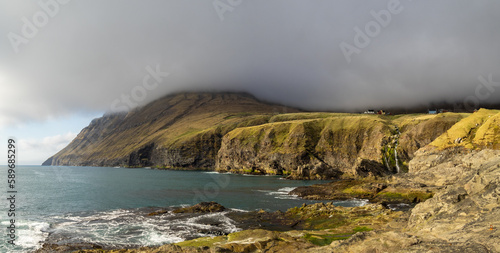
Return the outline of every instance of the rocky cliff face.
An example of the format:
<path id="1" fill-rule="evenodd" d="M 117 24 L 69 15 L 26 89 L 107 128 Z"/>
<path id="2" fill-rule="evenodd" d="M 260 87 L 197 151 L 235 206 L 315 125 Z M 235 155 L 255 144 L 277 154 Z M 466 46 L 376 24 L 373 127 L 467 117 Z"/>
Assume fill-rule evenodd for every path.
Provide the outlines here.
<path id="1" fill-rule="evenodd" d="M 459 121 L 468 116 L 470 114 L 462 113 L 443 113 L 445 114 L 433 115 L 419 115 L 403 116 L 393 121 L 399 127 L 401 134 L 399 140 L 399 144 L 398 148 L 400 157 L 404 161 L 409 161 L 413 158 L 416 151 L 430 143 L 444 133 Z"/>
<path id="2" fill-rule="evenodd" d="M 419 148 L 428 144 L 445 132 L 453 125 L 465 116 L 460 114 L 426 115 L 409 115 L 398 117 L 371 115 L 343 114 L 295 113 L 297 114 L 276 116 L 270 119 L 271 123 L 255 126 L 235 129 L 224 136 L 217 158 L 216 170 L 240 173 L 273 174 L 288 175 L 292 178 L 324 179 L 337 177 L 341 175 L 359 177 L 380 176 L 396 173 L 398 167 L 406 169 L 408 161 L 412 158 L 415 151 Z M 400 154 L 398 160 L 396 152 Z"/>
<path id="3" fill-rule="evenodd" d="M 328 178 L 340 176 L 345 173 L 358 174 L 371 174 L 380 175 L 388 172 L 382 163 L 382 147 L 386 136 L 390 134 L 390 127 L 383 121 L 376 117 L 364 116 L 353 116 L 344 115 L 320 119 L 298 120 L 271 123 L 257 126 L 235 129 L 223 137 L 221 149 L 219 151 L 217 161 L 217 170 L 242 173 L 281 174 L 290 175 L 295 178 Z M 364 171 L 362 166 L 370 166 Z"/>
<path id="4" fill-rule="evenodd" d="M 500 151 L 491 149 L 471 150 L 457 145 L 443 150 L 430 145 L 418 151 L 410 165 L 410 172 L 399 179 L 403 182 L 425 182 L 426 185 L 440 187 L 433 197 L 415 206 L 409 213 L 408 219 L 401 221 L 402 228 L 395 227 L 385 231 L 373 231 L 357 234 L 342 242 L 334 242 L 327 248 L 321 249 L 316 252 L 327 252 L 332 249 L 336 252 L 485 252 L 500 252 L 500 222 L 498 218 L 500 214 Z"/>

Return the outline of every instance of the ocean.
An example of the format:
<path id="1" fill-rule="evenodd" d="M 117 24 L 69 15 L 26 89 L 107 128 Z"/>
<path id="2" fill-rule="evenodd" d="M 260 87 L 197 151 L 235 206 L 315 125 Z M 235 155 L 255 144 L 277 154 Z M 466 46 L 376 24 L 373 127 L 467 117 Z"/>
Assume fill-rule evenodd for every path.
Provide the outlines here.
<path id="1" fill-rule="evenodd" d="M 167 213 L 160 216 L 147 216 L 148 213 L 162 209 L 196 204 L 203 201 L 215 201 L 228 208 L 242 212 L 263 209 L 267 211 L 285 210 L 303 203 L 315 203 L 319 201 L 303 200 L 287 194 L 296 187 L 320 183 L 328 181 L 285 180 L 278 176 L 259 176 L 239 175 L 200 171 L 175 171 L 165 170 L 98 167 L 30 166 L 18 166 L 16 170 L 15 197 L 15 211 L 9 211 L 12 197 L 7 182 L 7 167 L 2 165 L 0 211 L 1 223 L 4 233 L 1 233 L 0 252 L 27 252 L 41 247 L 44 242 L 59 243 L 93 243 L 109 247 L 124 247 L 153 246 L 177 242 L 203 236 L 212 236 L 222 233 L 236 232 L 240 230 L 231 219 L 225 216 L 226 212 L 200 215 Z M 8 243 L 11 223 L 9 213 L 15 213 L 15 246 Z M 366 204 L 363 200 L 336 201 L 334 204 L 345 206 L 356 206 Z"/>

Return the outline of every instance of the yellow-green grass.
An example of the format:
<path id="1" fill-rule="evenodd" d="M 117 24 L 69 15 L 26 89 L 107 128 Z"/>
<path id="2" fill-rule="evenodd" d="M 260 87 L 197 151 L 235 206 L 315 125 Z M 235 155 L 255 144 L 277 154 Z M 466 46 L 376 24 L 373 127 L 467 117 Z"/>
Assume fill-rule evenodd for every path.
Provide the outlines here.
<path id="1" fill-rule="evenodd" d="M 434 146 L 440 149 L 444 149 L 459 146 L 471 149 L 478 148 L 479 145 L 487 143 L 498 144 L 498 133 L 498 117 L 499 110 L 480 109 L 476 112 L 461 120 L 450 128 L 448 131 L 434 140 L 430 145 Z M 479 132 L 479 135 L 476 137 Z"/>
<path id="2" fill-rule="evenodd" d="M 371 115 L 359 115 L 343 114 L 343 117 L 332 117 L 313 119 L 299 119 L 270 123 L 248 127 L 243 127 L 237 128 L 228 133 L 226 137 L 231 140 L 238 139 L 240 143 L 249 147 L 261 147 L 264 142 L 273 147 L 272 151 L 284 153 L 295 152 L 300 152 L 306 150 L 314 150 L 321 147 L 316 147 L 321 138 L 323 143 L 329 146 L 335 146 L 332 138 L 326 137 L 334 133 L 340 134 L 341 133 L 347 138 L 355 137 L 360 131 L 369 131 L 373 130 L 374 134 L 389 134 L 388 122 L 380 117 L 375 117 Z M 347 139 L 341 141 L 351 141 L 353 140 Z M 363 135 L 359 137 L 363 140 Z"/>

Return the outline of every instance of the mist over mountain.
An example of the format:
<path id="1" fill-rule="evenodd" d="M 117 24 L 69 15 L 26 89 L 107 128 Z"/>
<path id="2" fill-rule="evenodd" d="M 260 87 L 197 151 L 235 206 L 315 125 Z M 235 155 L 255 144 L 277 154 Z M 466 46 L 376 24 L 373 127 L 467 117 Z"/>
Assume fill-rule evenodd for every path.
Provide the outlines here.
<path id="1" fill-rule="evenodd" d="M 500 2 L 484 0 L 474 1 L 319 1 L 311 2 L 290 0 L 274 1 L 219 1 L 224 5 L 214 5 L 214 1 L 152 1 L 144 2 L 111 0 L 61 3 L 57 1 L 37 2 L 3 1 L 0 5 L 0 32 L 5 35 L 0 48 L 0 86 L 10 93 L 0 104 L 0 125 L 41 120 L 83 112 L 110 111 L 126 96 L 132 99 L 130 108 L 143 105 L 173 92 L 184 91 L 247 91 L 260 99 L 311 110 L 330 110 L 355 111 L 370 108 L 407 108 L 441 102 L 469 104 L 498 102 L 500 75 L 500 31 L 496 28 L 500 21 Z M 144 88 L 144 81 L 152 72 L 169 73 L 147 79 L 150 89 Z M 46 24 L 33 19 L 47 13 Z M 18 100 L 24 103 L 13 106 Z M 30 32 L 28 26 L 36 27 Z"/>

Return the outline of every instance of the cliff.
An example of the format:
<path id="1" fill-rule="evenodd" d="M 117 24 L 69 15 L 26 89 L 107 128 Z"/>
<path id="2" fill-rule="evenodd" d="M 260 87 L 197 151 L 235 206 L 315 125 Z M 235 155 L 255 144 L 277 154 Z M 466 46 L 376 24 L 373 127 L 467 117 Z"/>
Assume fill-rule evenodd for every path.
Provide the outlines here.
<path id="1" fill-rule="evenodd" d="M 393 116 L 329 113 L 295 113 L 278 115 L 271 118 L 270 123 L 254 126 L 234 129 L 223 137 L 222 144 L 217 157 L 217 170 L 239 173 L 270 174 L 283 174 L 295 178 L 323 179 L 337 177 L 341 175 L 358 177 L 380 176 L 396 173 L 398 169 L 406 171 L 408 163 L 415 151 L 431 142 L 468 114 L 449 113 L 438 115 L 415 115 Z M 399 160 L 396 153 L 399 152 Z"/>
<path id="2" fill-rule="evenodd" d="M 390 134 L 390 126 L 378 117 L 358 115 L 333 115 L 327 118 L 315 119 L 302 119 L 271 123 L 255 126 L 235 129 L 223 137 L 222 146 L 218 154 L 217 167 L 218 171 L 228 171 L 240 173 L 289 174 L 297 178 L 329 178 L 338 176 L 357 168 L 362 164 L 370 163 L 373 167 L 369 171 L 376 174 L 384 174 L 386 169 L 381 162 L 382 153 L 381 149 L 385 137 Z"/>
<path id="3" fill-rule="evenodd" d="M 127 113 L 106 115 L 93 121 L 65 148 L 47 160 L 44 165 L 101 166 L 146 167 L 214 170 L 253 174 L 275 174 L 304 179 L 350 177 L 376 177 L 408 170 L 408 163 L 418 149 L 432 142 L 469 114 L 448 113 L 437 115 L 424 115 L 420 114 L 392 116 L 337 113 L 327 113 L 301 112 L 296 109 L 263 102 L 246 93 L 181 93 L 168 96 Z M 497 132 L 478 131 L 478 136 L 494 136 Z M 495 124 L 492 118 L 488 124 Z"/>

